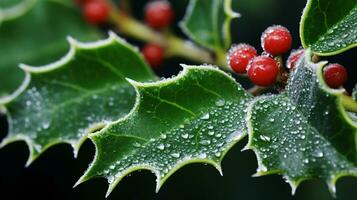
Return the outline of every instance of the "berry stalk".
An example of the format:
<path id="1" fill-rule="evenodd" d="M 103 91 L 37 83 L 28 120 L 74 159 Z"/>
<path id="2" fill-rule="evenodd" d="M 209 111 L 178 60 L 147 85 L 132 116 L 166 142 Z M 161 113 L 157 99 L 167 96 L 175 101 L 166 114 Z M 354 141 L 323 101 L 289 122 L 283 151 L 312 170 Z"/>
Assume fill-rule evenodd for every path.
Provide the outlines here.
<path id="1" fill-rule="evenodd" d="M 203 63 L 216 64 L 216 62 L 213 58 L 210 52 L 204 49 L 197 46 L 191 42 L 177 37 L 172 34 L 173 33 L 168 32 L 164 34 L 156 31 L 155 30 L 127 15 L 111 6 L 111 11 L 110 13 L 111 17 L 111 21 L 116 25 L 117 31 L 123 34 L 136 39 L 149 43 L 154 43 L 159 45 L 166 49 L 165 57 L 173 57 L 178 56 L 197 62 Z"/>
<path id="2" fill-rule="evenodd" d="M 341 95 L 341 100 L 342 104 L 346 110 L 352 112 L 357 113 L 357 102 L 350 97 L 350 96 L 345 95 Z"/>

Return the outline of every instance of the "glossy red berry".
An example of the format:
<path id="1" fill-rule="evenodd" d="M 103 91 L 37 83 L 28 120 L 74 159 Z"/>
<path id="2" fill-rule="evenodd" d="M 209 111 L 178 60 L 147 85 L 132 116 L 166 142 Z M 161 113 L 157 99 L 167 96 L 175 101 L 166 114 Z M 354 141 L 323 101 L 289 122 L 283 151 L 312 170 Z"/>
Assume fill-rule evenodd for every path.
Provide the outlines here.
<path id="1" fill-rule="evenodd" d="M 228 63 L 234 72 L 239 73 L 246 73 L 248 64 L 251 59 L 257 56 L 257 52 L 255 48 L 253 46 L 246 44 L 241 44 L 234 46 L 229 50 L 228 57 L 227 56 Z"/>
<path id="2" fill-rule="evenodd" d="M 347 70 L 341 65 L 336 63 L 334 64 L 330 64 L 325 67 L 324 66 L 323 73 L 324 79 L 327 85 L 332 88 L 337 88 L 342 86 L 347 80 Z"/>
<path id="3" fill-rule="evenodd" d="M 85 19 L 90 23 L 95 24 L 100 24 L 106 22 L 109 16 L 110 9 L 108 5 L 105 1 L 101 0 L 91 0 L 84 4 L 84 7 L 83 7 Z"/>
<path id="4" fill-rule="evenodd" d="M 267 28 L 263 33 L 261 37 L 261 44 L 264 51 L 274 56 L 281 55 L 287 52 L 288 52 L 291 47 L 292 43 L 292 37 L 288 29 L 282 26 L 278 25 L 274 26 L 272 26 Z"/>
<path id="5" fill-rule="evenodd" d="M 148 25 L 154 28 L 161 29 L 159 28 L 164 28 L 168 26 L 172 23 L 174 16 L 174 12 L 169 2 L 165 0 L 157 0 L 148 3 L 145 8 L 145 20 Z"/>
<path id="6" fill-rule="evenodd" d="M 142 48 L 142 52 L 147 62 L 154 68 L 159 68 L 163 62 L 164 60 L 164 50 L 161 46 L 154 44 L 147 44 Z"/>
<path id="7" fill-rule="evenodd" d="M 304 49 L 301 48 L 297 50 L 293 50 L 287 60 L 286 65 L 288 69 L 292 70 L 294 69 L 297 62 L 301 57 L 304 53 Z"/>
<path id="8" fill-rule="evenodd" d="M 275 83 L 278 75 L 279 69 L 278 64 L 275 60 L 270 57 L 266 56 L 259 56 L 254 58 L 249 62 L 247 70 L 248 70 L 248 76 L 251 81 L 255 84 L 259 86 L 269 86 Z"/>

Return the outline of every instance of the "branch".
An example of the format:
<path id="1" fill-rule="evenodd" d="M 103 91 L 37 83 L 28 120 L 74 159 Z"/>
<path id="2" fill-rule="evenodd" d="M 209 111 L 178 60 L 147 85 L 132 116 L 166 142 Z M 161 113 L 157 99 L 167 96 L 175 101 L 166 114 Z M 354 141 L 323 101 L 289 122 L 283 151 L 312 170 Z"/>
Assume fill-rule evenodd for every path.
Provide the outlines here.
<path id="1" fill-rule="evenodd" d="M 112 7 L 111 14 L 111 20 L 116 27 L 117 31 L 127 36 L 149 43 L 154 43 L 160 45 L 166 49 L 166 57 L 172 57 L 179 56 L 196 62 L 213 64 L 217 64 L 215 60 L 212 55 L 212 53 L 205 49 L 197 46 L 188 40 L 184 40 L 175 36 L 170 32 L 162 33 L 154 30 L 146 25 L 135 19 L 127 15 L 123 12 Z M 226 63 L 225 65 L 224 65 L 227 70 Z"/>

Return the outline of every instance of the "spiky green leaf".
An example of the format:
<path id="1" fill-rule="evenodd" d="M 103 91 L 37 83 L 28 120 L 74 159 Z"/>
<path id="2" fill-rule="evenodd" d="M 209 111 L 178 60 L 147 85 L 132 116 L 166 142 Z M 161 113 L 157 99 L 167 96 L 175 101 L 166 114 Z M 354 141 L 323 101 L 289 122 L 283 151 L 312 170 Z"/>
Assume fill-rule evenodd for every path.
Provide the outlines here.
<path id="1" fill-rule="evenodd" d="M 245 109 L 251 98 L 240 85 L 235 82 L 230 76 L 215 68 L 204 66 L 184 66 L 184 70 L 176 77 L 153 83 L 141 83 L 130 81 L 136 89 L 137 97 L 135 106 L 128 115 L 97 133 L 90 136 L 96 147 L 96 154 L 95 159 L 85 174 L 78 182 L 79 183 L 95 177 L 106 177 L 110 185 L 107 194 L 111 192 L 121 179 L 132 171 L 144 169 L 152 171 L 157 176 L 157 191 L 168 177 L 184 165 L 197 162 L 208 163 L 221 170 L 220 163 L 227 151 L 246 134 L 245 117 L 246 113 Z"/>
<path id="2" fill-rule="evenodd" d="M 231 45 L 231 41 L 230 24 L 232 19 L 237 17 L 240 15 L 231 10 L 231 0 L 190 0 L 186 13 L 185 17 L 181 23 L 181 27 L 183 30 L 192 40 L 205 47 L 215 51 L 220 51 L 225 50 Z"/>
<path id="3" fill-rule="evenodd" d="M 267 96 L 259 98 L 250 106 L 248 122 L 249 132 L 249 143 L 247 147 L 255 152 L 257 156 L 259 165 L 257 175 L 263 175 L 276 173 L 283 175 L 286 180 L 291 184 L 294 193 L 297 186 L 303 181 L 309 179 L 322 179 L 327 183 L 332 193 L 335 193 L 335 184 L 338 179 L 343 176 L 357 176 L 357 146 L 356 142 L 357 124 L 351 120 L 341 104 L 341 100 L 344 90 L 342 89 L 330 89 L 324 82 L 322 73 L 322 69 L 326 62 L 322 62 L 315 64 L 310 61 L 310 52 L 307 53 L 304 58 L 300 60 L 290 80 L 286 93 L 274 96 Z"/>
<path id="4" fill-rule="evenodd" d="M 67 52 L 69 47 L 65 36 L 69 35 L 82 40 L 90 40 L 99 38 L 98 33 L 83 20 L 80 11 L 73 6 L 73 1 L 27 0 L 19 1 L 15 0 L 9 1 L 1 1 L 0 6 L 0 97 L 12 93 L 20 84 L 24 77 L 24 73 L 18 68 L 19 63 L 24 63 L 34 65 L 43 65 L 59 58 Z"/>
<path id="5" fill-rule="evenodd" d="M 0 100 L 0 104 L 5 106 L 10 128 L 8 136 L 3 141 L 1 146 L 17 140 L 23 140 L 27 142 L 30 150 L 29 164 L 46 149 L 57 143 L 68 143 L 73 146 L 75 154 L 88 133 L 103 127 L 110 122 L 118 119 L 128 113 L 135 103 L 135 89 L 126 81 L 125 77 L 140 81 L 146 81 L 155 79 L 154 75 L 134 49 L 111 32 L 109 39 L 92 43 L 80 43 L 70 38 L 71 49 L 67 55 L 60 60 L 47 66 L 40 67 L 20 66 L 26 72 L 26 77 L 21 87 L 12 95 Z"/>
<path id="6" fill-rule="evenodd" d="M 308 0 L 307 4 L 302 17 L 300 27 L 300 33 L 303 46 L 306 48 L 310 47 L 314 53 L 321 55 L 334 55 L 354 47 L 357 46 L 357 0 Z"/>

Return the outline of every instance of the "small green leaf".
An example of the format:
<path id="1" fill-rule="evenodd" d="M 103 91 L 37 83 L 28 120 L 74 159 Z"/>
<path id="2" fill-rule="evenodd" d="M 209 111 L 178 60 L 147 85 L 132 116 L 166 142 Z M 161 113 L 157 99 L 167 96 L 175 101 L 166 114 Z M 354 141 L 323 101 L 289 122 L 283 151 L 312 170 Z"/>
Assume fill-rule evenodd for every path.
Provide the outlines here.
<path id="1" fill-rule="evenodd" d="M 245 118 L 246 114 L 245 109 L 251 98 L 240 85 L 235 82 L 230 76 L 215 68 L 204 66 L 184 66 L 184 69 L 177 77 L 153 83 L 140 83 L 131 81 L 137 92 L 136 104 L 130 113 L 125 117 L 96 133 L 89 136 L 96 145 L 96 157 L 87 171 L 78 182 L 78 184 L 94 177 L 106 177 L 109 183 L 108 195 L 123 177 L 136 170 L 146 169 L 152 171 L 157 176 L 157 192 L 169 176 L 186 164 L 199 162 L 211 164 L 221 172 L 220 163 L 228 150 L 246 134 Z"/>
<path id="2" fill-rule="evenodd" d="M 325 56 L 330 55 L 334 55 L 342 52 L 357 46 L 357 0 L 308 0 L 307 4 L 302 17 L 300 27 L 300 33 L 303 46 L 306 48 L 310 47 L 314 53 Z"/>
<path id="3" fill-rule="evenodd" d="M 146 81 L 156 79 L 137 51 L 120 39 L 113 32 L 108 39 L 94 43 L 80 43 L 70 38 L 71 49 L 67 55 L 57 62 L 41 67 L 31 67 L 23 65 L 21 67 L 26 73 L 26 77 L 21 87 L 12 95 L 0 100 L 0 104 L 4 105 L 6 109 L 10 128 L 9 133 L 0 146 L 19 140 L 23 140 L 29 145 L 30 155 L 27 164 L 29 164 L 48 148 L 57 143 L 68 143 L 73 146 L 75 155 L 87 134 L 103 127 L 110 122 L 118 119 L 128 113 L 135 103 L 135 89 L 126 81 L 126 77 L 139 81 Z"/>
<path id="4" fill-rule="evenodd" d="M 25 0 L 21 1 L 13 1 L 19 4 L 11 4 L 12 7 L 5 3 L 1 4 L 0 15 L 0 97 L 7 95 L 17 89 L 24 77 L 24 73 L 18 68 L 19 63 L 24 63 L 34 65 L 43 65 L 59 58 L 67 52 L 69 47 L 65 36 L 70 35 L 81 40 L 89 40 L 98 39 L 99 35 L 96 30 L 85 23 L 79 10 L 66 1 L 32 0 Z"/>
<path id="5" fill-rule="evenodd" d="M 233 18 L 239 17 L 239 14 L 232 11 L 231 6 L 231 0 L 190 0 L 185 17 L 181 23 L 181 28 L 192 40 L 205 47 L 215 51 L 223 51 L 227 49 L 231 45 L 231 41 L 230 24 Z"/>
<path id="6" fill-rule="evenodd" d="M 248 148 L 254 150 L 257 156 L 259 165 L 256 175 L 281 174 L 291 185 L 294 193 L 298 185 L 304 180 L 317 178 L 326 181 L 331 192 L 335 194 L 335 184 L 338 179 L 343 176 L 357 176 L 357 152 L 356 145 L 357 124 L 352 121 L 348 116 L 341 103 L 341 100 L 344 90 L 340 89 L 334 90 L 329 88 L 324 82 L 322 73 L 322 69 L 326 62 L 322 62 L 315 64 L 310 61 L 310 52 L 308 51 L 304 58 L 300 60 L 290 80 L 286 93 L 274 96 L 267 96 L 259 98 L 250 106 L 248 117 L 249 141 Z"/>

